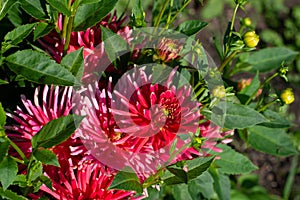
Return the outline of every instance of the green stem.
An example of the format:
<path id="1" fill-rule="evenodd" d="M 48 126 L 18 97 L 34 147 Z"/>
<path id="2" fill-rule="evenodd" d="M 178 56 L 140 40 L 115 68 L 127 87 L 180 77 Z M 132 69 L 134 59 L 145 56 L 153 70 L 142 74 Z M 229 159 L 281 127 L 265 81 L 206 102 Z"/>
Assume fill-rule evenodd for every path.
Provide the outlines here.
<path id="1" fill-rule="evenodd" d="M 233 52 L 224 60 L 222 64 L 219 68 L 219 71 L 222 72 L 227 64 L 231 61 L 238 52 L 239 51 L 235 51 Z"/>
<path id="2" fill-rule="evenodd" d="M 258 110 L 258 112 L 262 112 L 263 111 L 276 102 L 277 102 L 278 99 L 275 99 L 271 101 Z"/>
<path id="3" fill-rule="evenodd" d="M 69 0 L 68 5 L 71 10 L 71 17 L 65 16 L 64 20 L 63 29 L 63 43 L 64 41 L 63 55 L 66 55 L 69 47 L 70 39 L 73 26 L 74 17 L 77 9 L 77 7 L 75 8 L 73 8 L 72 4 L 72 0 Z"/>
<path id="4" fill-rule="evenodd" d="M 10 144 L 16 151 L 21 157 L 22 158 L 24 163 L 28 162 L 27 161 L 27 159 L 25 155 L 19 147 L 12 141 L 7 137 L 6 138 L 9 142 Z"/>
<path id="5" fill-rule="evenodd" d="M 297 166 L 299 158 L 299 155 L 295 155 L 293 158 L 289 173 L 288 177 L 287 178 L 283 192 L 283 196 L 284 200 L 288 200 L 290 196 L 294 181 L 296 173 Z"/>
<path id="6" fill-rule="evenodd" d="M 12 159 L 21 164 L 24 164 L 25 163 L 24 160 L 19 159 L 12 156 L 10 156 Z"/>
<path id="7" fill-rule="evenodd" d="M 166 0 L 164 3 L 164 4 L 161 11 L 160 12 L 158 17 L 154 24 L 155 27 L 154 32 L 154 34 L 157 30 L 161 20 L 166 8 L 167 8 L 167 6 L 170 0 Z"/>
<path id="8" fill-rule="evenodd" d="M 225 54 L 224 54 L 226 58 L 226 56 L 229 50 L 229 46 L 233 30 L 236 16 L 237 12 L 238 9 L 240 5 L 238 3 L 235 7 L 233 15 L 231 21 L 230 29 L 229 33 L 229 37 L 228 40 L 229 40 L 226 45 Z"/>
<path id="9" fill-rule="evenodd" d="M 259 89 L 261 89 L 274 78 L 278 75 L 278 72 L 277 72 L 265 80 L 263 84 L 261 85 L 260 86 L 248 99 L 245 104 L 246 105 L 248 105 L 254 97 L 256 94 L 258 90 L 259 92 Z"/>
<path id="10" fill-rule="evenodd" d="M 183 10 L 191 1 L 192 0 L 189 0 L 185 2 L 183 6 L 178 10 L 180 11 L 177 11 L 175 15 L 168 21 L 165 27 L 166 28 L 172 23 Z"/>

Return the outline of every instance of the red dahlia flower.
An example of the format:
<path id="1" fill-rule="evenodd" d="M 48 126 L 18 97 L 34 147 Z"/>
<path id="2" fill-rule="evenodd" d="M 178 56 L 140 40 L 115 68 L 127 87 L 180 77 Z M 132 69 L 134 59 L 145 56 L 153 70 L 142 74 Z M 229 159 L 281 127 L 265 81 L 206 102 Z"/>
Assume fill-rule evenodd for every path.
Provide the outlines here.
<path id="1" fill-rule="evenodd" d="M 46 84 L 41 95 L 42 95 L 42 101 L 41 105 L 39 101 L 40 93 L 40 88 L 36 88 L 34 96 L 34 104 L 31 100 L 27 100 L 25 96 L 21 96 L 22 100 L 25 110 L 18 107 L 14 114 L 8 113 L 7 115 L 14 119 L 17 124 L 5 127 L 11 132 L 7 134 L 21 149 L 27 156 L 32 150 L 31 144 L 31 140 L 34 135 L 46 124 L 50 121 L 59 117 L 68 115 L 72 109 L 72 101 L 71 99 L 73 87 L 69 87 L 61 88 L 52 86 L 49 88 Z M 58 154 L 58 158 L 63 160 L 70 157 L 72 155 L 77 155 L 86 150 L 85 149 L 81 142 L 79 138 L 72 137 L 63 143 L 55 147 L 54 147 L 53 151 Z"/>
<path id="2" fill-rule="evenodd" d="M 86 199 L 101 200 L 114 200 L 131 199 L 136 200 L 144 198 L 143 196 L 138 197 L 134 197 L 134 191 L 112 190 L 107 189 L 111 184 L 113 180 L 115 173 L 106 168 L 101 164 L 96 162 L 93 160 L 83 160 L 76 166 L 73 165 L 71 157 L 63 164 L 67 166 L 61 168 L 53 167 L 52 173 L 50 179 L 52 180 L 53 190 L 51 190 L 44 185 L 41 188 L 41 190 L 45 191 L 55 199 L 64 200 L 82 200 Z"/>
<path id="3" fill-rule="evenodd" d="M 200 103 L 191 100 L 192 92 L 191 87 L 186 85 L 178 88 L 171 82 L 175 77 L 176 70 L 173 70 L 166 81 L 161 83 L 152 83 L 152 76 L 147 76 L 145 68 L 135 67 L 132 73 L 128 73 L 124 74 L 115 87 L 113 93 L 111 85 L 106 89 L 99 90 L 97 82 L 94 86 L 90 85 L 81 91 L 81 95 L 77 97 L 76 104 L 79 100 L 83 108 L 74 108 L 77 113 L 87 116 L 82 122 L 78 131 L 83 140 L 84 144 L 99 161 L 115 169 L 121 170 L 126 166 L 132 167 L 138 174 L 143 181 L 150 174 L 156 172 L 158 166 L 173 163 L 185 159 L 191 159 L 197 156 L 207 156 L 210 150 L 220 150 L 215 147 L 216 143 L 228 133 L 221 133 L 220 127 L 212 126 L 210 122 L 199 124 L 200 114 Z M 191 146 L 191 142 L 190 133 L 195 133 L 199 127 L 201 131 L 201 135 L 204 139 L 203 148 L 200 152 Z M 180 136 L 184 135 L 189 139 L 184 140 Z"/>

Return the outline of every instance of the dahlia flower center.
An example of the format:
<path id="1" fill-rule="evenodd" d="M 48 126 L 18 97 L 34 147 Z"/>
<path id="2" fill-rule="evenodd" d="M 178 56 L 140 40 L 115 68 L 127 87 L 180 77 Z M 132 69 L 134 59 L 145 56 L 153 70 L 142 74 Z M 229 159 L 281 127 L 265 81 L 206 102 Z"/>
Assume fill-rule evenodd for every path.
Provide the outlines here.
<path id="1" fill-rule="evenodd" d="M 181 110 L 178 99 L 174 93 L 170 90 L 164 86 L 158 84 L 150 85 L 152 84 L 147 84 L 135 90 L 133 94 L 130 99 L 130 104 L 135 108 L 129 110 L 132 114 L 131 118 L 136 125 L 142 127 L 148 126 L 152 128 L 147 129 L 143 129 L 144 131 L 138 133 L 136 136 L 151 136 L 156 134 L 161 131 L 171 131 L 174 135 L 179 128 L 181 120 Z"/>

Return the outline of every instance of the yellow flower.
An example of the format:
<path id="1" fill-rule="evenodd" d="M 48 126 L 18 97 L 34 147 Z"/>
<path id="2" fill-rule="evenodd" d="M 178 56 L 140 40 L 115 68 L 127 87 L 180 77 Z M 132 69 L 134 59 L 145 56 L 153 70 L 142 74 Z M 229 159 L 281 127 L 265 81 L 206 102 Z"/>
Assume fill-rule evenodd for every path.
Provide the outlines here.
<path id="1" fill-rule="evenodd" d="M 282 100 L 285 104 L 289 104 L 293 103 L 295 99 L 294 96 L 293 92 L 291 88 L 288 88 L 283 91 L 282 92 L 280 96 Z"/>
<path id="2" fill-rule="evenodd" d="M 256 47 L 259 41 L 259 36 L 254 32 L 256 31 L 249 31 L 245 33 L 244 36 L 244 41 L 247 46 L 251 48 L 252 48 Z"/>

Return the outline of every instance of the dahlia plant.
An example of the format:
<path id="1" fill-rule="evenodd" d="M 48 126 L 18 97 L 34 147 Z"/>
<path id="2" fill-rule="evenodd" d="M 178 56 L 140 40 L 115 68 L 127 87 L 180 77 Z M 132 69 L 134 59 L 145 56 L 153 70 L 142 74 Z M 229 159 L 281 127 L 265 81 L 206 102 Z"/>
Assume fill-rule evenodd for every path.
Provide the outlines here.
<path id="1" fill-rule="evenodd" d="M 235 21 L 238 9 L 247 5 L 247 0 L 237 1 L 222 44 L 215 43 L 219 58 L 211 58 L 202 45 L 207 40 L 197 35 L 208 23 L 193 19 L 184 21 L 177 26 L 176 20 L 187 8 L 191 0 L 153 1 L 153 16 L 148 16 L 142 1 L 136 0 L 119 15 L 115 10 L 120 7 L 118 0 L 39 0 L 1 1 L 0 18 L 8 32 L 2 37 L 0 60 L 1 65 L 0 88 L 2 94 L 0 100 L 0 199 L 116 199 L 162 199 L 169 196 L 179 199 L 230 199 L 230 175 L 246 174 L 258 169 L 248 157 L 239 152 L 236 147 L 238 141 L 259 151 L 278 156 L 287 156 L 298 154 L 286 132 L 291 124 L 279 114 L 278 107 L 285 107 L 295 100 L 291 87 L 280 92 L 271 85 L 274 78 L 286 79 L 287 67 L 298 53 L 286 48 L 259 48 L 259 36 L 251 25 L 251 18 L 246 18 L 238 25 Z M 249 72 L 251 78 L 241 76 L 242 72 Z M 236 74 L 240 78 L 240 82 L 236 81 Z"/>

